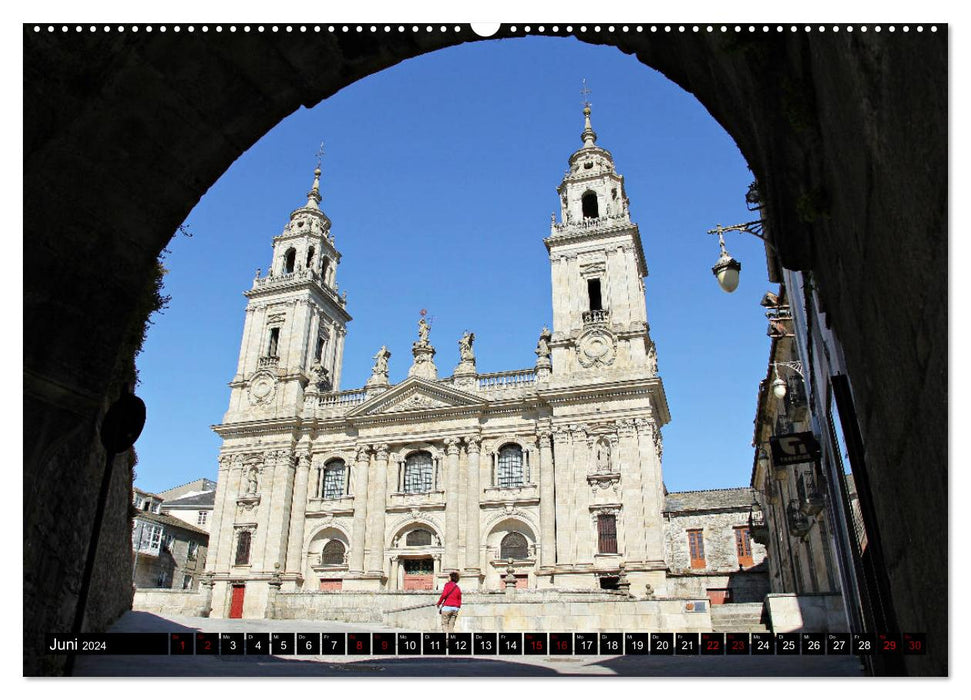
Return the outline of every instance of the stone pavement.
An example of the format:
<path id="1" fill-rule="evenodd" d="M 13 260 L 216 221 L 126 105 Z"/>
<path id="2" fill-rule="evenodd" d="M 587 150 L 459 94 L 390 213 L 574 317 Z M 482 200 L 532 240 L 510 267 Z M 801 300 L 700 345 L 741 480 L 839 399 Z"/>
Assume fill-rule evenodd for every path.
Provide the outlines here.
<path id="1" fill-rule="evenodd" d="M 319 656 L 282 657 L 278 656 L 78 656 L 74 676 L 103 677 L 194 677 L 259 676 L 263 677 L 310 676 L 351 677 L 411 676 L 434 677 L 484 676 L 499 677 L 608 676 L 654 676 L 693 677 L 730 676 L 809 677 L 862 676 L 861 665 L 855 657 L 746 656 L 705 656 L 683 657 L 641 656 L 495 656 L 491 657 Z M 130 611 L 110 628 L 109 632 L 167 632 L 190 631 L 219 632 L 352 632 L 403 631 L 375 624 L 352 624 L 328 621 L 246 619 L 220 619 L 168 616 Z"/>

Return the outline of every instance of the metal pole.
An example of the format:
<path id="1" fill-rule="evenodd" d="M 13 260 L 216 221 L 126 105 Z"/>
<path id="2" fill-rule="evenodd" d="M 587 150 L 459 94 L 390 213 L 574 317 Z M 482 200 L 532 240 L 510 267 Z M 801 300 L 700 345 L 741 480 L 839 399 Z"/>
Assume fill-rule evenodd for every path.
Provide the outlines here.
<path id="1" fill-rule="evenodd" d="M 125 385 L 118 400 L 113 403 L 104 416 L 100 432 L 100 440 L 105 450 L 105 466 L 94 517 L 84 570 L 82 575 L 72 628 L 72 635 L 79 635 L 82 629 L 100 537 L 115 456 L 130 449 L 143 429 L 146 415 L 144 402 L 130 392 L 130 385 Z M 72 654 L 67 657 L 65 665 L 65 675 L 72 675 L 76 656 Z"/>
<path id="2" fill-rule="evenodd" d="M 96 557 L 107 497 L 111 481 L 112 469 L 115 455 L 111 453 L 106 455 L 104 472 L 95 512 L 91 537 L 84 569 L 82 576 L 80 589 L 71 631 L 73 635 L 78 635 L 81 631 L 91 584 L 92 575 Z M 73 675 L 75 655 L 68 655 L 65 667 L 65 675 Z"/>

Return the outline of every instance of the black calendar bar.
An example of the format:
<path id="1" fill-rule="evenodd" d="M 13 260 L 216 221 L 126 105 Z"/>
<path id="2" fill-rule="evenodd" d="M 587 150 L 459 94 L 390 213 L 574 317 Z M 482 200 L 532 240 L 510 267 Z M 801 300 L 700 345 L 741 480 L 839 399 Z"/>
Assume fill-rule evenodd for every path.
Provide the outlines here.
<path id="1" fill-rule="evenodd" d="M 486 632 L 445 634 L 412 632 L 338 633 L 229 633 L 180 631 L 169 633 L 94 633 L 45 635 L 45 653 L 53 655 L 231 655 L 246 656 L 286 655 L 393 655 L 408 656 L 429 655 L 446 656 L 545 655 L 833 655 L 921 655 L 927 653 L 925 633 L 879 634 L 843 633 L 689 633 L 649 632 L 506 633 Z"/>
<path id="2" fill-rule="evenodd" d="M 69 634 L 45 634 L 45 653 L 56 655 L 168 655 L 170 651 L 170 633 L 89 633 Z"/>

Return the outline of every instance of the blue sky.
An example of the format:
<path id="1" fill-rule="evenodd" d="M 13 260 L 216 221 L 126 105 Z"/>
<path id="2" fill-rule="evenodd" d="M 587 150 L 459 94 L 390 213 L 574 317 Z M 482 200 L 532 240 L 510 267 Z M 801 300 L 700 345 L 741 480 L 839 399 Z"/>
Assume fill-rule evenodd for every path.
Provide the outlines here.
<path id="1" fill-rule="evenodd" d="M 192 237 L 176 236 L 169 245 L 165 286 L 172 303 L 155 321 L 138 364 L 149 418 L 138 444 L 137 487 L 156 492 L 201 477 L 215 478 L 219 440 L 208 426 L 222 421 L 239 352 L 246 299 L 256 269 L 269 266 L 272 239 L 307 198 L 319 142 L 325 142 L 321 207 L 332 220 L 336 246 L 344 257 L 336 275 L 352 316 L 345 347 L 342 390 L 363 386 L 381 344 L 391 349 L 391 381 L 402 381 L 407 371 L 420 308 L 429 309 L 439 375 L 447 377 L 458 362 L 457 340 L 467 328 L 475 332 L 478 370 L 484 372 L 532 367 L 538 332 L 552 320 L 549 263 L 543 243 L 569 155 L 582 144 L 581 79 L 587 78 L 599 145 L 611 151 L 626 185 L 633 219 L 639 224 L 650 274 L 646 281 L 648 316 L 673 421 L 664 428 L 664 480 L 670 491 L 747 485 L 752 462 L 751 444 L 757 385 L 765 373 L 769 344 L 760 298 L 768 288 L 763 247 L 754 237 L 730 234 L 727 248 L 743 264 L 742 281 L 734 295 L 722 293 L 710 272 L 719 248 L 706 229 L 755 219 L 743 203 L 752 176 L 735 144 L 693 96 L 616 48 L 585 45 L 576 40 L 532 37 L 459 46 L 412 59 L 353 84 L 315 107 L 292 114 L 236 161 L 195 207 L 186 221 Z"/>

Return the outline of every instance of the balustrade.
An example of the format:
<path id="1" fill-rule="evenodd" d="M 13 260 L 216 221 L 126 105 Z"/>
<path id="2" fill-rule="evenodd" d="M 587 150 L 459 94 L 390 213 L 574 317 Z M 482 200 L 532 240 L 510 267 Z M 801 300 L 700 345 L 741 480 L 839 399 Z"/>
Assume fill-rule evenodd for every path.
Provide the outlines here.
<path id="1" fill-rule="evenodd" d="M 486 374 L 478 376 L 478 388 L 481 390 L 494 390 L 524 386 L 534 384 L 536 380 L 536 373 L 535 369 L 524 369 L 503 372 Z"/>
<path id="2" fill-rule="evenodd" d="M 592 310 L 583 312 L 582 317 L 584 325 L 593 324 L 605 324 L 610 322 L 610 311 L 606 309 L 600 309 L 598 310 Z"/>
<path id="3" fill-rule="evenodd" d="M 319 406 L 324 407 L 343 406 L 363 403 L 367 397 L 367 389 L 356 389 L 323 395 L 319 397 Z"/>

